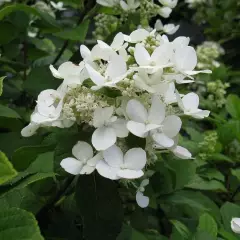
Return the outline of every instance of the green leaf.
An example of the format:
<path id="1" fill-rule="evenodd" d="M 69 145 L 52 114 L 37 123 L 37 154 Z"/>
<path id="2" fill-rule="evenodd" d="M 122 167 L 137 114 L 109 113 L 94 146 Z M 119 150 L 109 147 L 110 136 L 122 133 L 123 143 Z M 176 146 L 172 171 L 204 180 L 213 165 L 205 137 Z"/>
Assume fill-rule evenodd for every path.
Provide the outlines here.
<path id="1" fill-rule="evenodd" d="M 231 94 L 229 95 L 228 95 L 226 104 L 226 108 L 228 112 L 233 118 L 240 119 L 240 98 L 236 95 Z"/>
<path id="2" fill-rule="evenodd" d="M 216 237 L 214 237 L 207 232 L 202 231 L 198 231 L 192 239 L 193 240 L 216 240 Z"/>
<path id="3" fill-rule="evenodd" d="M 13 239 L 20 240 L 44 240 L 44 239 L 41 235 L 37 222 L 34 217 L 34 215 L 22 209 L 16 208 L 12 208 L 0 212 L 0 239 L 5 240 L 9 240 Z"/>
<path id="4" fill-rule="evenodd" d="M 227 202 L 221 207 L 221 209 L 220 210 L 223 222 L 224 227 L 226 231 L 232 232 L 231 227 L 231 222 L 232 218 L 240 216 L 240 206 L 237 205 L 233 203 Z"/>
<path id="5" fill-rule="evenodd" d="M 3 81 L 6 77 L 5 75 L 4 77 L 0 77 L 0 97 L 2 95 L 3 91 Z"/>
<path id="6" fill-rule="evenodd" d="M 11 109 L 5 106 L 0 104 L 0 117 L 13 118 L 21 118 L 18 113 Z"/>
<path id="7" fill-rule="evenodd" d="M 176 230 L 183 238 L 184 239 L 189 239 L 190 235 L 191 237 L 191 232 L 189 230 L 184 224 L 179 221 L 175 220 L 170 220 L 170 221 L 174 226 Z"/>
<path id="8" fill-rule="evenodd" d="M 59 82 L 55 80 L 51 73 L 49 69 L 49 66 L 44 66 L 42 67 L 37 67 L 33 68 L 27 77 L 26 81 L 24 83 L 24 89 L 33 96 L 36 97 L 37 97 L 40 92 L 46 89 L 55 89 L 59 86 Z"/>
<path id="9" fill-rule="evenodd" d="M 89 20 L 85 21 L 81 24 L 75 28 L 70 30 L 67 30 L 60 32 L 54 34 L 55 36 L 60 38 L 69 40 L 76 41 L 84 42 L 85 39 L 87 34 L 89 25 Z"/>
<path id="10" fill-rule="evenodd" d="M 203 141 L 204 137 L 202 133 L 199 132 L 195 129 L 190 127 L 186 127 L 188 128 L 185 128 L 186 132 L 190 135 L 191 139 L 192 140 L 196 142 L 200 142 Z"/>
<path id="11" fill-rule="evenodd" d="M 116 238 L 121 230 L 123 218 L 123 210 L 120 198 L 118 194 L 117 186 L 115 182 L 108 179 L 101 177 L 99 174 L 95 173 L 90 175 L 80 176 L 77 183 L 76 194 L 76 201 L 83 219 L 83 234 L 86 239 L 91 240 L 101 239 L 108 240 L 116 239 Z"/>
<path id="12" fill-rule="evenodd" d="M 32 162 L 36 159 L 39 154 L 47 152 L 51 150 L 53 150 L 54 146 L 48 145 L 39 145 L 35 146 L 25 146 L 21 147 L 15 151 L 13 155 L 11 160 L 14 166 L 18 171 L 22 171 L 29 167 Z"/>
<path id="13" fill-rule="evenodd" d="M 14 25 L 8 22 L 0 22 L 0 27 L 2 34 L 0 36 L 0 44 L 2 45 L 7 44 L 9 43 L 19 35 L 19 32 Z"/>
<path id="14" fill-rule="evenodd" d="M 59 25 L 54 18 L 47 13 L 45 12 L 43 12 L 36 8 L 23 4 L 14 4 L 7 6 L 0 10 L 0 20 L 7 16 L 11 13 L 17 11 L 22 11 L 28 14 L 32 14 L 41 18 L 44 22 L 57 29 L 61 28 L 59 26 Z"/>
<path id="15" fill-rule="evenodd" d="M 236 169 L 231 169 L 231 174 L 234 176 L 240 181 L 240 168 Z"/>
<path id="16" fill-rule="evenodd" d="M 186 185 L 193 180 L 196 172 L 196 166 L 194 162 L 190 160 L 182 160 L 176 159 L 178 160 L 171 160 L 167 162 L 167 166 L 170 170 L 174 172 L 174 181 L 173 179 L 174 185 L 174 190 L 181 189 Z"/>
<path id="17" fill-rule="evenodd" d="M 220 229 L 218 233 L 219 233 L 220 236 L 224 237 L 224 240 L 239 240 L 239 238 L 235 236 L 231 231 L 231 233 L 224 230 L 225 229 Z"/>
<path id="18" fill-rule="evenodd" d="M 218 228 L 217 224 L 214 219 L 210 214 L 206 213 L 202 214 L 199 220 L 198 231 L 201 232 L 201 231 L 209 233 L 209 234 L 215 238 L 217 237 L 218 232 Z"/>
<path id="19" fill-rule="evenodd" d="M 197 175 L 196 175 L 193 181 L 189 184 L 186 186 L 189 188 L 203 190 L 209 190 L 223 192 L 227 192 L 227 191 L 224 185 L 220 182 L 216 180 L 211 180 L 209 181 L 204 179 Z"/>
<path id="20" fill-rule="evenodd" d="M 12 165 L 7 158 L 4 153 L 0 151 L 0 184 L 2 184 L 8 181 L 17 175 L 17 173 L 15 169 L 14 169 Z"/>
<path id="21" fill-rule="evenodd" d="M 220 138 L 221 143 L 226 144 L 228 144 L 236 138 L 239 140 L 240 140 L 240 120 L 231 120 L 225 124 L 220 126 L 218 130 L 219 140 Z"/>

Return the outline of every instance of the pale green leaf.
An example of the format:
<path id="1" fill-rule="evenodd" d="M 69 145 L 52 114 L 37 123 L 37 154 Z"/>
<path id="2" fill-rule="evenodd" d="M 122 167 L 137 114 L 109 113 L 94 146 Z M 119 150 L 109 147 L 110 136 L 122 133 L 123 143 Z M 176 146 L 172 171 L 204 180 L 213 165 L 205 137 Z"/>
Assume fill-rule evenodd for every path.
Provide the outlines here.
<path id="1" fill-rule="evenodd" d="M 5 76 L 4 76 L 0 78 L 0 97 L 2 95 L 3 91 L 3 81 L 5 78 Z"/>
<path id="2" fill-rule="evenodd" d="M 217 237 L 218 229 L 217 223 L 216 223 L 214 219 L 210 214 L 206 213 L 202 214 L 199 220 L 198 231 L 203 231 L 208 233 L 212 236 L 216 238 Z"/>

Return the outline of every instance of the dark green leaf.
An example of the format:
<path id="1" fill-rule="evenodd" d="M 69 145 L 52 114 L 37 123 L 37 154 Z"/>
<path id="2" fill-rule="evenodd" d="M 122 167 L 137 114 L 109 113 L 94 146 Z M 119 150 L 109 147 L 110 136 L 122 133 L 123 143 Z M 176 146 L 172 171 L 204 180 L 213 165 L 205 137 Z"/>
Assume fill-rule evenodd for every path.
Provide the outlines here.
<path id="1" fill-rule="evenodd" d="M 108 179 L 102 177 L 96 173 L 90 175 L 80 176 L 77 183 L 76 195 L 76 199 L 81 215 L 83 219 L 83 232 L 86 239 L 91 240 L 102 239 L 107 240 L 111 240 L 116 239 L 121 230 L 123 218 L 123 211 L 121 201 L 118 194 L 117 186 L 115 182 Z"/>
<path id="2" fill-rule="evenodd" d="M 12 208 L 0 212 L 0 239 L 5 240 L 44 240 L 44 239 L 41 235 L 39 228 L 33 214 L 30 213 L 22 209 L 16 208 Z"/>
<path id="3" fill-rule="evenodd" d="M 0 104 L 0 117 L 13 118 L 21 118 L 18 113 L 11 109 L 5 106 Z"/>
<path id="4" fill-rule="evenodd" d="M 212 216 L 207 213 L 202 214 L 199 220 L 198 231 L 201 232 L 201 231 L 206 232 L 210 235 L 214 237 L 215 239 L 217 236 L 218 232 L 218 228 L 217 224 Z"/>
<path id="5" fill-rule="evenodd" d="M 237 95 L 233 95 L 231 94 L 229 95 L 228 95 L 226 104 L 226 108 L 229 113 L 230 113 L 233 118 L 240 119 L 240 99 Z"/>

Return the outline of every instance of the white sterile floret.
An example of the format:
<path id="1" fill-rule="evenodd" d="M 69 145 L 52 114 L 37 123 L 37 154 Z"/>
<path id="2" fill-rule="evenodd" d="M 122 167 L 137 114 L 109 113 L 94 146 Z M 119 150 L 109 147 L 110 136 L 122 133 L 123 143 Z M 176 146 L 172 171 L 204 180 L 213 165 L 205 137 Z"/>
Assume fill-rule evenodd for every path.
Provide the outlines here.
<path id="1" fill-rule="evenodd" d="M 134 179 L 142 177 L 144 173 L 142 170 L 145 167 L 147 159 L 146 158 L 146 152 L 141 148 L 133 148 L 127 151 L 125 155 L 123 153 L 121 149 L 115 145 L 113 145 L 113 146 L 104 151 L 103 154 L 104 160 L 99 161 L 97 164 L 96 168 L 99 174 L 105 177 L 110 179 L 115 180 L 122 178 L 129 179 Z"/>
<path id="2" fill-rule="evenodd" d="M 177 4 L 178 0 L 157 0 L 163 5 L 171 8 L 175 8 Z"/>
<path id="3" fill-rule="evenodd" d="M 184 96 L 182 99 L 179 94 L 176 91 L 176 95 L 178 100 L 178 104 L 180 108 L 184 113 L 185 115 L 189 115 L 197 119 L 202 119 L 209 116 L 210 112 L 211 111 L 206 110 L 198 109 L 199 105 L 199 96 L 195 93 L 192 92 L 185 95 Z"/>
<path id="4" fill-rule="evenodd" d="M 80 141 L 72 148 L 72 153 L 75 158 L 71 157 L 66 158 L 62 160 L 60 164 L 63 169 L 67 172 L 74 175 L 83 174 L 90 174 L 95 170 L 97 162 L 102 159 L 102 155 L 103 154 L 99 153 L 94 156 L 92 147 L 86 142 Z"/>
<path id="5" fill-rule="evenodd" d="M 140 4 L 139 0 L 127 0 L 125 1 L 121 0 L 120 2 L 120 6 L 121 6 L 123 10 L 128 11 L 134 10 L 138 8 L 140 5 Z"/>
<path id="6" fill-rule="evenodd" d="M 144 195 L 145 188 L 149 183 L 149 179 L 144 179 L 141 183 L 137 191 L 136 196 L 136 201 L 138 205 L 142 208 L 146 208 L 149 204 L 149 197 L 145 196 Z"/>
<path id="7" fill-rule="evenodd" d="M 174 34 L 178 29 L 179 29 L 180 25 L 170 24 L 163 25 L 160 19 L 158 19 L 155 24 L 154 27 L 157 31 L 162 31 L 167 34 L 170 35 Z"/>
<path id="8" fill-rule="evenodd" d="M 240 234 L 240 218 L 232 218 L 231 223 L 231 228 L 234 233 Z"/>
<path id="9" fill-rule="evenodd" d="M 170 15 L 172 11 L 173 10 L 169 7 L 163 7 L 159 10 L 158 14 L 159 12 L 159 15 L 165 18 L 168 18 Z"/>
<path id="10" fill-rule="evenodd" d="M 129 35 L 124 35 L 124 40 L 131 43 L 138 43 L 143 41 L 148 37 L 152 35 L 154 35 L 154 34 L 156 30 L 154 30 L 151 32 L 150 32 L 145 29 L 139 28 L 141 29 L 138 29 L 134 31 L 128 36 Z"/>
<path id="11" fill-rule="evenodd" d="M 155 95 L 152 100 L 152 105 L 149 111 L 138 101 L 134 99 L 128 102 L 126 110 L 127 114 L 130 119 L 127 124 L 127 127 L 130 132 L 135 135 L 142 138 L 146 137 L 151 130 L 151 135 L 155 142 L 165 147 L 170 147 L 174 145 L 174 141 L 173 138 L 179 133 L 182 123 L 180 118 L 174 115 L 165 116 L 165 107 Z"/>
<path id="12" fill-rule="evenodd" d="M 63 11 L 67 9 L 68 8 L 64 8 L 63 5 L 64 5 L 63 2 L 58 2 L 56 3 L 52 1 L 50 1 L 50 3 L 54 9 L 55 7 L 56 10 Z"/>
<path id="13" fill-rule="evenodd" d="M 92 87 L 93 90 L 98 90 L 103 87 L 106 86 L 111 87 L 115 87 L 117 83 L 121 81 L 126 75 L 127 71 L 127 66 L 125 61 L 122 56 L 118 55 L 116 55 L 112 57 L 112 58 L 105 67 L 106 67 L 106 69 L 103 74 L 96 70 L 91 66 L 88 64 L 85 66 L 88 72 L 90 79 L 97 85 Z"/>
<path id="14" fill-rule="evenodd" d="M 115 116 L 113 116 L 113 107 L 107 107 L 105 108 L 97 108 L 94 112 L 93 121 L 93 125 L 96 129 L 97 128 L 94 132 L 92 136 L 92 143 L 94 147 L 98 150 L 105 150 L 115 144 L 117 137 L 122 138 L 124 138 L 128 136 L 128 131 L 126 127 L 126 120 L 124 119 L 118 118 Z"/>
<path id="15" fill-rule="evenodd" d="M 173 51 L 173 49 L 171 45 L 167 43 L 161 45 L 155 49 L 151 55 L 149 53 L 145 47 L 141 44 L 137 44 L 135 48 L 134 55 L 136 61 L 139 66 L 139 68 L 143 68 L 151 72 L 148 73 L 153 73 L 160 69 L 164 68 L 165 67 L 171 66 L 173 64 L 169 61 L 172 59 Z"/>

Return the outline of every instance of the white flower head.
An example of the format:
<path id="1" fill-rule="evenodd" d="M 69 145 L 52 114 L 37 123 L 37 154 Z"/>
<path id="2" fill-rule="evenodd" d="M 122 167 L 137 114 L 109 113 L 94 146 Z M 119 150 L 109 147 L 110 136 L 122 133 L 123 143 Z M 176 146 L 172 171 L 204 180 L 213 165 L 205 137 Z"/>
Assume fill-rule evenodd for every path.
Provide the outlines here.
<path id="1" fill-rule="evenodd" d="M 153 138 L 157 143 L 161 145 L 166 147 L 170 147 L 174 145 L 174 141 L 173 138 L 179 133 L 182 123 L 179 117 L 172 115 L 165 117 L 165 107 L 163 103 L 161 103 L 158 97 L 154 96 L 152 100 L 152 105 L 149 111 L 138 101 L 133 99 L 128 102 L 126 110 L 127 114 L 130 119 L 127 124 L 127 127 L 130 132 L 135 135 L 143 138 L 147 136 L 150 131 Z"/>
<path id="2" fill-rule="evenodd" d="M 145 47 L 141 44 L 136 44 L 134 55 L 136 61 L 140 68 L 148 69 L 149 73 L 153 73 L 159 70 L 160 69 L 171 66 L 173 64 L 169 61 L 172 59 L 173 51 L 173 49 L 171 44 L 166 43 L 161 45 L 155 49 L 151 55 L 149 53 Z"/>
<path id="3" fill-rule="evenodd" d="M 145 196 L 144 195 L 145 188 L 149 183 L 149 179 L 144 179 L 141 183 L 137 191 L 136 196 L 136 201 L 138 205 L 142 208 L 146 208 L 149 204 L 149 197 Z"/>
<path id="4" fill-rule="evenodd" d="M 124 11 L 129 11 L 137 9 L 140 5 L 140 4 L 139 0 L 128 0 L 124 1 L 122 0 L 120 1 L 120 5 Z"/>
<path id="5" fill-rule="evenodd" d="M 122 178 L 129 179 L 134 179 L 142 177 L 144 173 L 143 173 L 142 169 L 145 167 L 147 159 L 146 158 L 146 152 L 141 148 L 133 148 L 127 151 L 125 155 L 123 153 L 121 149 L 115 145 L 114 145 L 103 152 L 104 160 L 98 162 L 96 168 L 99 174 L 105 177 L 110 179 L 115 180 Z"/>
<path id="6" fill-rule="evenodd" d="M 182 98 L 180 97 L 179 93 L 176 92 L 176 95 L 178 100 L 178 104 L 180 108 L 184 113 L 185 115 L 189 115 L 197 119 L 202 119 L 209 116 L 210 112 L 211 111 L 198 109 L 199 105 L 199 98 L 197 94 L 192 92 L 187 94 Z"/>
<path id="7" fill-rule="evenodd" d="M 123 138 L 128 136 L 128 131 L 126 127 L 126 120 L 124 119 L 118 118 L 115 116 L 113 116 L 113 111 L 114 111 L 113 107 L 107 107 L 105 108 L 97 108 L 94 113 L 93 120 L 93 125 L 96 129 L 97 128 L 94 132 L 92 136 L 92 143 L 94 147 L 98 150 L 105 150 L 115 144 L 117 137 Z"/>
<path id="8" fill-rule="evenodd" d="M 63 11 L 67 9 L 68 8 L 64 8 L 63 5 L 64 5 L 63 2 L 58 2 L 56 3 L 52 1 L 50 1 L 50 3 L 54 9 L 61 11 Z"/>
<path id="9" fill-rule="evenodd" d="M 90 174 L 95 170 L 97 162 L 99 161 L 103 158 L 101 153 L 99 153 L 94 156 L 92 147 L 86 142 L 80 141 L 72 148 L 72 153 L 75 158 L 71 157 L 66 158 L 62 160 L 60 164 L 63 169 L 67 172 L 74 175 L 83 174 Z"/>
<path id="10" fill-rule="evenodd" d="M 179 25 L 171 24 L 166 24 L 165 26 L 164 24 L 163 30 L 166 34 L 171 35 L 175 33 L 176 33 L 180 26 Z"/>
<path id="11" fill-rule="evenodd" d="M 231 223 L 231 228 L 234 233 L 240 234 L 240 218 L 232 218 Z"/>
<path id="12" fill-rule="evenodd" d="M 160 3 L 165 6 L 171 8 L 175 8 L 177 4 L 178 0 L 159 0 Z"/>
<path id="13" fill-rule="evenodd" d="M 98 90 L 104 86 L 113 87 L 125 77 L 127 72 L 127 66 L 125 61 L 122 56 L 118 55 L 116 55 L 112 57 L 112 58 L 107 64 L 105 72 L 102 74 L 98 71 L 88 64 L 85 66 L 91 79 L 91 80 L 97 85 L 92 87 L 93 90 Z"/>
<path id="14" fill-rule="evenodd" d="M 97 3 L 103 6 L 109 7 L 113 7 L 119 4 L 120 0 L 97 0 Z"/>

